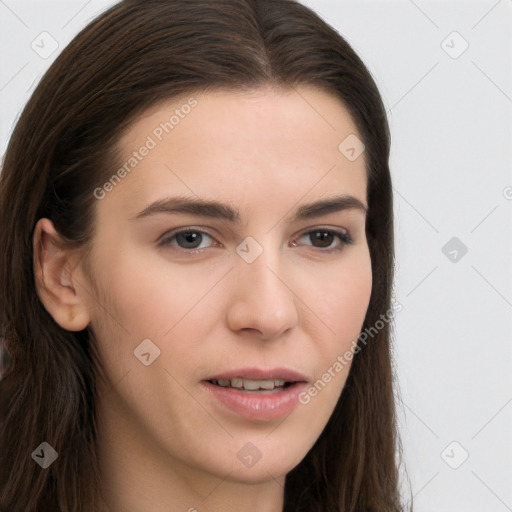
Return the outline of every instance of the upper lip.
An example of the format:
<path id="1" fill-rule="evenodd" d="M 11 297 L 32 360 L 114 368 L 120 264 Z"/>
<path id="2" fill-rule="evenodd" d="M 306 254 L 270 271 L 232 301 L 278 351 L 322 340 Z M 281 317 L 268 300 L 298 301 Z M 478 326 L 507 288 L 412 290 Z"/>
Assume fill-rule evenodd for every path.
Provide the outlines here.
<path id="1" fill-rule="evenodd" d="M 304 375 L 294 370 L 286 368 L 273 368 L 267 369 L 251 367 L 223 371 L 205 380 L 217 380 L 221 379 L 230 380 L 233 378 L 240 378 L 254 380 L 274 380 L 279 379 L 284 380 L 287 382 L 307 382 L 308 380 Z"/>

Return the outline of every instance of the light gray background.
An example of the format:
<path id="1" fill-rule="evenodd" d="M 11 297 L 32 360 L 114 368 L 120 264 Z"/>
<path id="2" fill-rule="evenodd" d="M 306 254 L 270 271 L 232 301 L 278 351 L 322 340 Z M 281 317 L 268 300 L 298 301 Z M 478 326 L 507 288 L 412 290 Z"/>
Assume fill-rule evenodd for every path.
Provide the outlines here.
<path id="1" fill-rule="evenodd" d="M 411 491 L 417 512 L 512 512 L 512 116 L 512 0 L 451 1 L 403 0 L 358 1 L 332 0 L 304 0 L 349 41 L 373 73 L 387 107 L 393 137 L 391 163 L 395 195 L 397 267 L 395 298 L 404 306 L 395 321 L 395 356 L 401 399 L 399 418 Z M 0 70 L 0 151 L 3 155 L 15 120 L 40 77 L 61 50 L 83 26 L 114 1 L 32 1 L 0 0 L 0 40 L 2 51 Z M 48 57 L 53 38 L 59 48 Z"/>

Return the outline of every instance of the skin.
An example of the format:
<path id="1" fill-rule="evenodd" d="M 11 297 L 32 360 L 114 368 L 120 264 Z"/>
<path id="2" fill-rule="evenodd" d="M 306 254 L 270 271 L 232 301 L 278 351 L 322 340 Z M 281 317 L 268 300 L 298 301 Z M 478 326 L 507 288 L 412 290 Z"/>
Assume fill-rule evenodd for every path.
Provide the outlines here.
<path id="1" fill-rule="evenodd" d="M 76 331 L 88 326 L 94 334 L 105 373 L 99 384 L 98 425 L 103 497 L 112 512 L 216 511 L 277 512 L 282 510 L 285 475 L 306 455 L 326 424 L 343 389 L 351 364 L 345 365 L 307 405 L 299 404 L 285 420 L 246 420 L 215 402 L 200 382 L 226 369 L 243 367 L 285 367 L 301 372 L 312 385 L 349 349 L 361 330 L 372 290 L 371 262 L 365 232 L 365 212 L 353 208 L 295 222 L 287 220 L 300 205 L 344 193 L 366 204 L 366 176 L 364 155 L 351 162 L 337 149 L 341 141 L 358 130 L 339 99 L 304 85 L 288 92 L 260 89 L 251 93 L 213 92 L 194 96 L 199 104 L 116 186 L 95 204 L 97 220 L 87 268 L 79 255 L 63 246 L 49 219 L 39 220 L 34 238 L 37 291 L 48 311 L 63 328 Z M 222 201 L 239 209 L 243 224 L 237 225 L 221 220 L 188 214 L 162 213 L 133 221 L 134 217 L 155 200 L 178 195 Z M 126 158 L 141 147 L 157 126 L 188 100 L 187 96 L 152 107 L 131 125 L 118 142 Z M 161 236 L 183 226 L 206 232 L 195 255 L 176 237 L 161 247 L 156 243 Z M 161 354 L 147 367 L 133 353 L 143 339 L 151 339 Z M 235 250 L 250 235 L 264 250 L 252 263 L 245 262 Z M 322 245 L 310 232 L 318 228 L 348 232 L 354 243 L 345 246 L 335 235 Z M 249 441 L 258 448 L 262 458 L 250 468 L 241 463 L 236 453 Z"/>

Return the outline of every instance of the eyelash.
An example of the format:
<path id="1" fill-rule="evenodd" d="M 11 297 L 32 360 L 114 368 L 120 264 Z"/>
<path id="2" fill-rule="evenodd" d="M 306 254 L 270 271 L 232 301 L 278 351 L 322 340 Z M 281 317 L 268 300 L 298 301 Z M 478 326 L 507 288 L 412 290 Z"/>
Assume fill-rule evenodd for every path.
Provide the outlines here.
<path id="1" fill-rule="evenodd" d="M 325 249 L 321 247 L 310 246 L 324 253 L 338 253 L 342 251 L 345 246 L 353 244 L 354 241 L 348 233 L 328 228 L 319 227 L 302 233 L 298 238 L 299 239 L 305 236 L 313 234 L 318 232 L 323 233 L 327 233 L 338 237 L 341 242 L 341 246 L 339 247 Z M 202 230 L 188 227 L 169 232 L 168 234 L 163 235 L 162 239 L 158 242 L 158 246 L 164 247 L 177 244 L 172 244 L 171 241 L 177 236 L 183 233 L 191 233 L 205 235 L 213 239 L 213 237 L 208 233 Z M 188 253 L 194 254 L 199 253 L 208 248 L 196 248 L 188 249 L 178 246 L 178 248 Z"/>

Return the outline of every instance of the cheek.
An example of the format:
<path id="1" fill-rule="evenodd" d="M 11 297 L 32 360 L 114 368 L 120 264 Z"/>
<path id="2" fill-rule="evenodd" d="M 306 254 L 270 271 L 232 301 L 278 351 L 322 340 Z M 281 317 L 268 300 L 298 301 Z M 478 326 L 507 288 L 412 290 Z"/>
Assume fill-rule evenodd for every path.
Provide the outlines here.
<path id="1" fill-rule="evenodd" d="M 105 316 L 105 308 L 111 318 L 116 320 L 112 324 L 112 328 L 126 334 L 128 331 L 133 339 L 153 338 L 160 339 L 187 317 L 191 310 L 199 309 L 204 312 L 203 300 L 209 291 L 222 276 L 222 269 L 215 270 L 204 266 L 196 265 L 193 270 L 169 264 L 164 258 L 154 259 L 147 264 L 148 256 L 143 254 L 138 255 L 136 249 L 131 249 L 129 256 L 117 259 L 116 263 L 111 265 L 112 270 L 103 280 L 103 289 L 108 299 L 99 310 L 99 316 Z M 146 263 L 143 268 L 140 263 Z"/>
<path id="2" fill-rule="evenodd" d="M 367 265 L 358 265 L 346 272 L 343 279 L 338 288 L 336 296 L 338 301 L 338 305 L 337 312 L 332 310 L 333 320 L 336 328 L 341 332 L 347 329 L 354 333 L 355 329 L 358 334 L 365 318 L 370 299 L 372 287 L 372 279 L 371 266 L 369 260 Z"/>
<path id="3" fill-rule="evenodd" d="M 328 330 L 327 330 L 338 344 L 345 344 L 351 340 L 347 339 L 358 335 L 364 321 L 369 303 L 372 289 L 372 279 L 371 260 L 367 251 L 359 251 L 349 260 L 340 262 L 339 267 L 322 276 L 325 285 L 321 286 L 321 280 L 314 294 L 308 293 L 307 297 L 313 311 L 317 314 L 319 321 L 323 321 Z"/>
<path id="4" fill-rule="evenodd" d="M 312 305 L 316 305 L 314 321 L 309 327 L 310 336 L 314 344 L 311 349 L 311 357 L 316 357 L 317 365 L 314 383 L 298 398 L 304 409 L 305 421 L 309 429 L 316 431 L 323 429 L 334 409 L 344 388 L 354 357 L 353 351 L 362 328 L 371 296 L 372 282 L 371 260 L 368 252 L 361 252 L 358 256 L 341 264 L 337 271 L 330 273 L 329 285 L 313 294 L 309 294 L 308 299 Z"/>
<path id="5" fill-rule="evenodd" d="M 308 296 L 309 303 L 318 308 L 314 310 L 318 317 L 310 328 L 310 334 L 319 363 L 316 376 L 316 383 L 304 399 L 304 404 L 314 399 L 317 414 L 326 422 L 334 408 L 346 382 L 352 363 L 355 346 L 363 325 L 370 299 L 372 287 L 372 274 L 369 250 L 355 252 L 352 258 L 340 261 L 338 270 L 330 272 L 330 279 L 327 286 Z"/>

